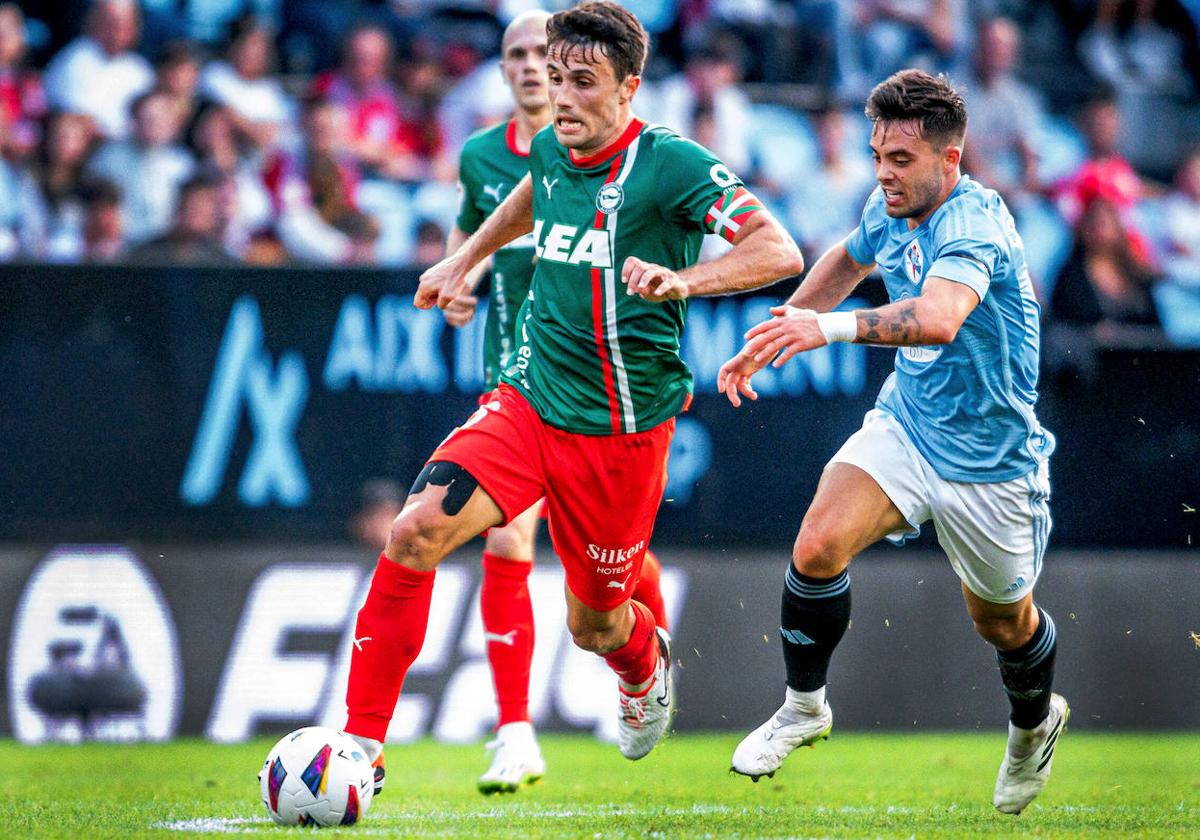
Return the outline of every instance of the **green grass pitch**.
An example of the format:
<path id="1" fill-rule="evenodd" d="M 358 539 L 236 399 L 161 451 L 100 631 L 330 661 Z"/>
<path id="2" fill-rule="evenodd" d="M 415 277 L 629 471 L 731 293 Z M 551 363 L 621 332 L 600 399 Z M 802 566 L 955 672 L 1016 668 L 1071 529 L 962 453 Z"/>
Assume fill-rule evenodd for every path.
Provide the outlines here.
<path id="1" fill-rule="evenodd" d="M 1069 734 L 1060 742 L 1049 787 L 1025 813 L 1015 818 L 995 813 L 989 801 L 1003 743 L 1003 733 L 939 734 L 835 734 L 832 739 L 793 755 L 774 779 L 755 783 L 726 773 L 736 734 L 675 736 L 637 764 L 622 759 L 615 747 L 580 736 L 545 736 L 542 741 L 549 767 L 545 782 L 514 795 L 484 798 L 473 789 L 476 776 L 486 767 L 483 748 L 422 743 L 388 747 L 388 787 L 358 827 L 320 830 L 320 837 L 580 837 L 585 838 L 882 837 L 886 838 L 1035 837 L 1200 837 L 1200 734 Z M 6 801 L 0 814 L 0 836 L 7 838 L 161 838 L 225 834 L 267 837 L 310 836 L 313 829 L 279 828 L 265 821 L 255 777 L 270 740 L 229 747 L 187 739 L 169 744 L 27 747 L 0 741 L 0 788 Z"/>

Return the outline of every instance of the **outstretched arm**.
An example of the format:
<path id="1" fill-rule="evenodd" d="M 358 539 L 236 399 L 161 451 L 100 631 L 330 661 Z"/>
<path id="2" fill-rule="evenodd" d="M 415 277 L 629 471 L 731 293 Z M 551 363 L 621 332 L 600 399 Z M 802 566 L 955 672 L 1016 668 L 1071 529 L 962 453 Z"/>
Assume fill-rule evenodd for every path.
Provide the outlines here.
<path id="1" fill-rule="evenodd" d="M 874 264 L 862 265 L 851 258 L 843 240 L 829 249 L 823 254 L 788 300 L 786 306 L 775 308 L 783 312 L 798 309 L 827 312 L 839 305 L 874 268 Z M 757 395 L 750 383 L 753 376 L 769 362 L 769 358 L 760 361 L 744 350 L 724 364 L 718 374 L 718 390 L 726 394 L 735 407 L 740 406 L 740 395 L 757 400 Z"/>
<path id="2" fill-rule="evenodd" d="M 843 240 L 830 248 L 821 256 L 786 304 L 796 308 L 825 312 L 831 311 L 844 301 L 858 285 L 874 268 L 874 264 L 862 265 L 851 258 Z"/>
<path id="3" fill-rule="evenodd" d="M 676 272 L 666 267 L 646 262 L 635 257 L 628 257 L 623 265 L 621 277 L 629 294 L 636 294 L 652 302 L 684 299 L 689 297 L 729 294 L 754 289 L 803 271 L 803 259 L 796 243 L 779 222 L 767 210 L 759 210 L 743 222 L 733 239 L 733 248 L 717 259 Z"/>
<path id="4" fill-rule="evenodd" d="M 938 345 L 951 343 L 967 317 L 981 301 L 975 291 L 964 284 L 937 277 L 930 277 L 925 280 L 921 295 L 871 309 L 819 314 L 811 309 L 782 306 L 771 309 L 774 317 L 755 326 L 746 335 L 747 342 L 739 354 L 724 364 L 718 374 L 718 391 L 725 393 L 735 407 L 740 405 L 740 395 L 757 398 L 750 384 L 751 377 L 774 358 L 774 366 L 779 367 L 796 354 L 837 341 L 887 346 Z"/>
<path id="5" fill-rule="evenodd" d="M 469 237 L 455 252 L 430 268 L 421 275 L 418 289 L 414 297 L 414 305 L 421 309 L 428 309 L 436 305 L 444 310 L 456 299 L 470 291 L 469 276 L 471 269 L 504 245 L 532 230 L 532 192 L 531 179 L 527 174 L 474 234 Z"/>

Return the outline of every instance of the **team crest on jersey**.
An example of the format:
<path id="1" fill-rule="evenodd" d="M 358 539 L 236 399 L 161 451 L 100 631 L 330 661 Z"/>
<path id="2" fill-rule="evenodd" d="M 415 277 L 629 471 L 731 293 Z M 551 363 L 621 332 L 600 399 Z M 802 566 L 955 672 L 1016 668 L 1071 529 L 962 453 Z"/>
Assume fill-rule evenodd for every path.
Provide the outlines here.
<path id="1" fill-rule="evenodd" d="M 606 215 L 614 213 L 623 205 L 624 197 L 623 189 L 620 184 L 615 182 L 606 184 L 600 189 L 596 196 L 596 206 L 599 211 Z"/>
<path id="2" fill-rule="evenodd" d="M 915 240 L 906 248 L 903 259 L 906 273 L 910 280 L 915 284 L 920 284 L 923 276 L 923 253 L 917 240 Z"/>

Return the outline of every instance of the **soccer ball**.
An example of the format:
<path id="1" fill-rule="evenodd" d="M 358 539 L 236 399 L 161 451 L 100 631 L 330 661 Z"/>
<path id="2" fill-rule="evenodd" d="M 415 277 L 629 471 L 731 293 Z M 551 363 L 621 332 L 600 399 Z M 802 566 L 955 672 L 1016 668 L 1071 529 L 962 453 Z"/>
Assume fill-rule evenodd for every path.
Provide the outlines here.
<path id="1" fill-rule="evenodd" d="M 373 769 L 362 749 L 350 736 L 330 728 L 313 726 L 299 729 L 278 741 L 270 751 L 259 774 L 261 797 L 270 817 L 278 824 L 308 826 L 353 825 L 364 816 L 372 800 L 374 786 Z"/>

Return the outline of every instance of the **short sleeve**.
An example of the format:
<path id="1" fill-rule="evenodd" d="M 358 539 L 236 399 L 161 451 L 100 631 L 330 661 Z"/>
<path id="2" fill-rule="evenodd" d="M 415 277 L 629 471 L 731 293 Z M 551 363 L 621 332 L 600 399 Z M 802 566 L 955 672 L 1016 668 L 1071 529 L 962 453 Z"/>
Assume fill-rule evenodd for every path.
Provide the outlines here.
<path id="1" fill-rule="evenodd" d="M 742 181 L 727 168 L 716 156 L 695 142 L 678 136 L 668 136 L 659 147 L 656 171 L 656 184 L 665 203 L 664 215 L 687 227 L 699 228 L 707 233 L 725 234 L 729 225 L 722 221 L 732 219 L 727 212 L 714 218 L 710 212 L 720 203 L 732 204 L 728 199 L 740 190 L 747 195 Z"/>
<path id="2" fill-rule="evenodd" d="M 467 152 L 465 149 L 460 162 L 460 175 L 458 183 L 458 193 L 459 205 L 456 220 L 456 226 L 465 233 L 472 234 L 480 227 L 486 217 L 477 204 L 476 200 L 480 187 L 479 179 L 469 161 Z"/>
<path id="3" fill-rule="evenodd" d="M 851 259 L 860 265 L 873 265 L 876 261 L 876 247 L 878 243 L 878 235 L 882 227 L 878 219 L 879 213 L 878 205 L 882 202 L 882 191 L 877 187 L 864 206 L 859 225 L 845 238 L 844 245 Z"/>
<path id="4" fill-rule="evenodd" d="M 934 235 L 932 262 L 925 276 L 934 276 L 963 284 L 975 291 L 981 301 L 986 296 L 992 279 L 997 273 L 1006 254 L 1007 236 L 1000 222 L 979 206 L 964 202 L 954 207 L 942 221 Z"/>
<path id="5" fill-rule="evenodd" d="M 926 277 L 938 277 L 965 285 L 972 289 L 982 301 L 986 295 L 998 260 L 999 252 L 994 244 L 958 240 L 939 250 L 939 254 L 927 272 Z"/>

